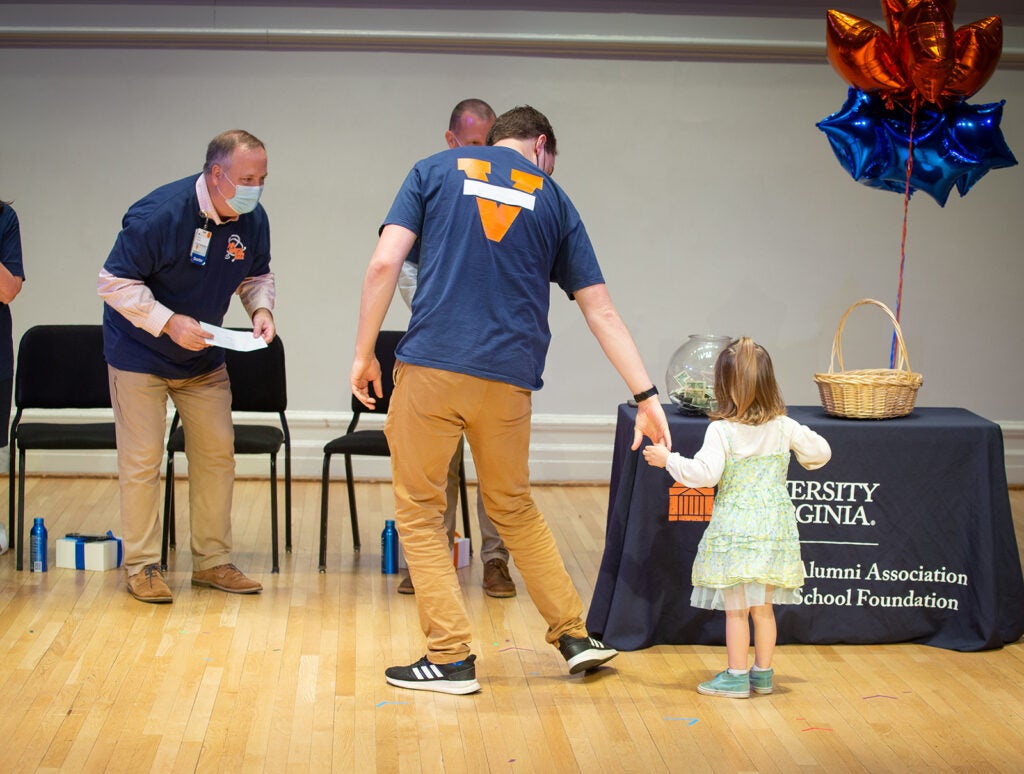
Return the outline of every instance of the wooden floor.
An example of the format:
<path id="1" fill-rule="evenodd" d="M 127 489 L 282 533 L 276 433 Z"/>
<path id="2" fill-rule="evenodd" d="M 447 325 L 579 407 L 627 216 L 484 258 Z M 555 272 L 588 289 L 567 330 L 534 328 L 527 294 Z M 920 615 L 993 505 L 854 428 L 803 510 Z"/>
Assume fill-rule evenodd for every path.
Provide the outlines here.
<path id="1" fill-rule="evenodd" d="M 186 550 L 171 558 L 174 605 L 144 605 L 127 596 L 120 571 L 96 573 L 57 569 L 41 574 L 15 571 L 12 551 L 0 559 L 0 772 L 308 772 L 561 772 L 1024 771 L 1024 643 L 985 653 L 959 653 L 922 646 L 783 646 L 776 651 L 776 693 L 743 701 L 700 696 L 694 686 L 725 666 L 723 647 L 664 646 L 623 654 L 594 676 L 570 677 L 559 654 L 544 642 L 544 624 L 524 594 L 510 601 L 487 598 L 480 587 L 479 561 L 460 572 L 474 628 L 481 693 L 460 697 L 393 689 L 382 679 L 384 666 L 416 660 L 423 652 L 414 599 L 394 593 L 400 576 L 381 576 L 378 537 L 391 492 L 384 484 L 359 485 L 364 552 L 353 553 L 342 484 L 335 486 L 328 573 L 317 573 L 319 485 L 297 481 L 294 487 L 295 551 L 282 557 L 282 573 L 269 575 L 269 506 L 265 481 L 239 481 L 235 492 L 235 562 L 264 583 L 264 594 L 245 598 L 190 586 L 191 558 Z M 585 603 L 589 602 L 602 552 L 607 488 L 544 486 L 535 491 Z M 108 479 L 39 478 L 28 481 L 28 514 L 45 516 L 52 542 L 67 531 L 119 531 L 116 481 Z M 1013 491 L 1018 544 L 1024 532 L 1024 492 Z M 187 528 L 182 520 L 178 543 L 187 546 Z"/>

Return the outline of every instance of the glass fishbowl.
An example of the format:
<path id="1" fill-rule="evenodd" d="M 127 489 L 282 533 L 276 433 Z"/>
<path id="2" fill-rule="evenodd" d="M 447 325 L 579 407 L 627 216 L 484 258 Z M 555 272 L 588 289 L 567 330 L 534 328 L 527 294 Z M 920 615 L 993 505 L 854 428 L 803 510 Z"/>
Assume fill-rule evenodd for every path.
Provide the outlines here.
<path id="1" fill-rule="evenodd" d="M 732 341 L 732 337 L 712 334 L 691 334 L 686 342 L 673 354 L 666 372 L 666 380 L 669 399 L 679 413 L 692 416 L 702 416 L 717 408 L 714 392 L 714 365 L 719 354 Z"/>

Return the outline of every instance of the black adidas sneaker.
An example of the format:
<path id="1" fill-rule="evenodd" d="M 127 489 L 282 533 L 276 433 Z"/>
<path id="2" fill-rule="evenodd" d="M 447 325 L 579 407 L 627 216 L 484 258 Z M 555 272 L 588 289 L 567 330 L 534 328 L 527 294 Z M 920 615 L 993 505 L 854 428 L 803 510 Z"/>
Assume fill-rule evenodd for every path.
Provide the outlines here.
<path id="1" fill-rule="evenodd" d="M 590 636 L 575 638 L 568 635 L 564 635 L 559 638 L 559 650 L 567 662 L 570 668 L 570 675 L 594 669 L 612 659 L 618 654 L 617 650 L 608 647 L 598 640 Z"/>
<path id="2" fill-rule="evenodd" d="M 433 664 L 425 656 L 415 663 L 407 666 L 390 667 L 385 670 L 385 679 L 389 684 L 406 689 L 432 691 L 458 695 L 472 693 L 480 690 L 480 686 L 475 677 L 475 655 L 470 655 L 462 661 L 449 664 Z"/>

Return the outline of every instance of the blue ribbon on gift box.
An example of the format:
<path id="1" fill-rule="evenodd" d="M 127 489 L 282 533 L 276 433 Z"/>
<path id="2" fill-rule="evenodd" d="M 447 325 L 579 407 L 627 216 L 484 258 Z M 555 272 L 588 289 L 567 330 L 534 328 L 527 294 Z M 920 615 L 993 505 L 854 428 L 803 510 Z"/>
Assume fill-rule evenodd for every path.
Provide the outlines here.
<path id="1" fill-rule="evenodd" d="M 117 562 L 115 566 L 121 567 L 123 559 L 123 545 L 121 540 L 114 535 L 109 529 L 106 535 L 88 535 L 77 533 L 69 533 L 64 537 L 75 540 L 75 568 L 81 570 L 86 569 L 85 564 L 85 546 L 87 543 L 102 542 L 109 540 L 116 540 L 117 550 Z"/>
<path id="2" fill-rule="evenodd" d="M 113 535 L 112 531 L 108 530 L 107 535 L 108 539 L 116 540 L 117 546 L 117 557 L 116 566 L 119 567 L 122 565 L 123 559 L 123 545 L 121 539 L 117 538 Z"/>

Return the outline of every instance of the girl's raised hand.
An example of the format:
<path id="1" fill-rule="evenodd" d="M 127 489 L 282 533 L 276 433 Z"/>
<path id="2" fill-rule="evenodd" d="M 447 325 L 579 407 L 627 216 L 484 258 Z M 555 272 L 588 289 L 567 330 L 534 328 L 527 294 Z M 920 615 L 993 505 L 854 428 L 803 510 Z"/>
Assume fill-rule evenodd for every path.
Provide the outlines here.
<path id="1" fill-rule="evenodd" d="M 652 444 L 647 446 L 643 450 L 643 455 L 647 463 L 656 467 L 665 468 L 669 454 L 667 447 L 661 444 Z"/>

